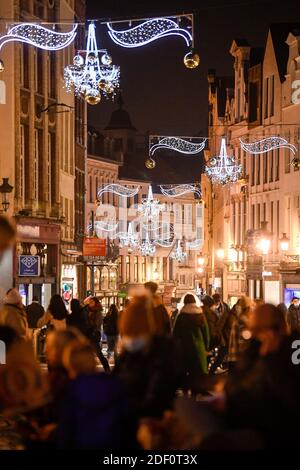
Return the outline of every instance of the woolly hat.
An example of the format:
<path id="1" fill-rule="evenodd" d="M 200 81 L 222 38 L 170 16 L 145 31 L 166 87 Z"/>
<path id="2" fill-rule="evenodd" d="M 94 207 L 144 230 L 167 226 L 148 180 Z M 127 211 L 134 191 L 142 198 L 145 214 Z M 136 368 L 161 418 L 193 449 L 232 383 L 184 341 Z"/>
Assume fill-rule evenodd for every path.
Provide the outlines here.
<path id="1" fill-rule="evenodd" d="M 212 307 L 215 303 L 214 299 L 211 297 L 207 295 L 203 298 L 202 299 L 203 305 L 208 307 Z"/>
<path id="2" fill-rule="evenodd" d="M 146 336 L 152 335 L 155 329 L 155 327 L 151 305 L 151 302 L 147 296 L 140 296 L 132 299 L 130 303 L 123 312 L 120 317 L 119 324 L 119 330 L 121 336 L 135 337 Z"/>
<path id="3" fill-rule="evenodd" d="M 20 294 L 18 290 L 14 288 L 11 288 L 7 293 L 4 298 L 4 303 L 6 304 L 10 304 L 17 305 L 22 303 L 22 299 Z"/>

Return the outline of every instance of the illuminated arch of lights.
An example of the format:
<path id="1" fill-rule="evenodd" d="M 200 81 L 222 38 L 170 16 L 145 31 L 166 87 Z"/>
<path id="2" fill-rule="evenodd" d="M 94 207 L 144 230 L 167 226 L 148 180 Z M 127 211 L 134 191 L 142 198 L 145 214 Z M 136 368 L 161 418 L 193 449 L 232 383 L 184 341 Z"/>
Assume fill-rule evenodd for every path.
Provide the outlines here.
<path id="1" fill-rule="evenodd" d="M 226 138 L 222 138 L 221 143 L 220 155 L 216 156 L 210 158 L 205 168 L 205 172 L 208 178 L 215 184 L 219 184 L 224 185 L 238 181 L 241 177 L 242 173 L 242 165 L 236 163 L 234 157 L 229 157 L 227 154 L 225 139 Z"/>
<path id="2" fill-rule="evenodd" d="M 191 137 L 189 138 L 165 136 L 150 136 L 149 141 L 149 153 L 152 157 L 156 151 L 160 149 L 165 149 L 172 150 L 179 153 L 189 155 L 194 155 L 200 153 L 204 149 L 207 139 L 208 138 L 202 137 Z"/>
<path id="3" fill-rule="evenodd" d="M 286 148 L 290 150 L 294 154 L 296 153 L 296 149 L 295 145 L 291 144 L 285 139 L 281 137 L 274 136 L 270 136 L 260 140 L 250 143 L 243 142 L 240 138 L 240 144 L 242 149 L 249 153 L 254 154 L 260 154 L 268 152 L 272 150 L 282 148 Z"/>
<path id="4" fill-rule="evenodd" d="M 44 50 L 55 51 L 65 48 L 73 42 L 77 33 L 77 24 L 74 24 L 73 28 L 71 31 L 64 33 L 52 30 L 38 24 L 32 23 L 20 23 L 9 28 L 6 35 L 0 37 L 0 51 L 4 45 L 10 42 L 22 42 Z"/>

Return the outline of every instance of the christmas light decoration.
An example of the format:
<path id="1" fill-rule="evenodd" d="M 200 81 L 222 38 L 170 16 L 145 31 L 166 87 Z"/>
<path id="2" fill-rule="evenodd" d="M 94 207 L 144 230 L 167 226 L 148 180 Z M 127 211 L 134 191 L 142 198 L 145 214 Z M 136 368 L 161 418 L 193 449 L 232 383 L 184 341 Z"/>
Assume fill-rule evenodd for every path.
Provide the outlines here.
<path id="1" fill-rule="evenodd" d="M 241 176 L 242 172 L 242 165 L 236 164 L 234 157 L 230 157 L 227 155 L 225 139 L 222 137 L 221 144 L 220 155 L 210 158 L 205 168 L 205 172 L 207 176 L 211 179 L 212 183 L 224 185 L 230 183 L 238 181 Z"/>
<path id="2" fill-rule="evenodd" d="M 138 186 L 135 188 L 131 189 L 116 183 L 111 183 L 107 185 L 100 189 L 99 189 L 97 194 L 99 199 L 104 193 L 111 193 L 115 194 L 119 196 L 127 197 L 128 198 L 133 197 L 137 194 L 138 194 L 140 187 Z"/>
<path id="3" fill-rule="evenodd" d="M 120 68 L 111 64 L 111 58 L 105 49 L 98 49 L 95 31 L 95 25 L 91 23 L 88 29 L 88 33 L 87 44 L 85 54 L 85 60 L 79 53 L 73 58 L 73 65 L 66 66 L 64 74 L 66 88 L 69 92 L 73 88 L 77 96 L 82 96 L 90 104 L 97 104 L 101 99 L 101 92 L 105 97 L 114 96 L 116 90 L 119 86 Z M 100 63 L 99 53 L 102 54 Z"/>
<path id="4" fill-rule="evenodd" d="M 120 241 L 120 246 L 123 247 L 131 248 L 136 249 L 139 247 L 139 235 L 133 232 L 132 224 L 131 221 L 128 225 L 128 232 L 118 234 L 118 237 Z"/>
<path id="5" fill-rule="evenodd" d="M 162 239 L 154 239 L 153 242 L 154 244 L 159 246 L 163 248 L 171 248 L 174 244 L 174 240 L 170 241 L 169 241 Z"/>
<path id="6" fill-rule="evenodd" d="M 174 186 L 160 185 L 160 189 L 163 195 L 173 198 L 174 197 L 178 197 L 184 195 L 184 194 L 193 193 L 200 197 L 201 195 L 201 191 L 199 187 L 199 186 L 194 185 L 190 184 L 181 184 Z"/>
<path id="7" fill-rule="evenodd" d="M 96 221 L 95 224 L 95 229 L 99 231 L 112 232 L 116 230 L 118 226 L 118 223 L 113 223 L 102 221 Z"/>
<path id="8" fill-rule="evenodd" d="M 200 153 L 204 149 L 205 145 L 207 139 L 202 137 L 198 138 L 198 137 L 187 138 L 177 137 L 155 136 L 150 136 L 149 143 L 149 152 L 151 157 L 159 149 L 167 149 L 175 151 L 183 154 L 192 155 Z"/>
<path id="9" fill-rule="evenodd" d="M 38 24 L 32 23 L 21 23 L 9 28 L 6 35 L 0 37 L 0 51 L 4 45 L 10 42 L 23 42 L 41 49 L 52 51 L 60 50 L 65 48 L 73 42 L 77 33 L 77 24 L 74 25 L 72 30 L 66 33 L 58 32 L 44 27 Z"/>
<path id="10" fill-rule="evenodd" d="M 181 28 L 177 22 L 170 18 L 154 18 L 145 21 L 135 26 L 125 30 L 114 30 L 111 23 L 107 23 L 109 37 L 118 45 L 127 48 L 134 48 L 144 46 L 158 39 L 169 36 L 179 36 L 183 38 L 188 46 L 191 46 L 193 39 L 191 32 L 186 28 Z M 182 16 L 190 21 L 190 30 L 192 27 L 191 16 L 184 15 Z"/>
<path id="11" fill-rule="evenodd" d="M 164 208 L 164 204 L 163 204 L 158 200 L 153 198 L 153 194 L 151 185 L 150 184 L 148 191 L 148 196 L 142 200 L 142 204 L 138 204 L 138 213 L 142 216 L 149 221 L 157 219 L 157 218 Z"/>
<path id="12" fill-rule="evenodd" d="M 152 256 L 155 254 L 156 250 L 156 248 L 152 242 L 150 241 L 148 233 L 147 232 L 145 240 L 141 243 L 140 248 L 140 252 L 142 256 Z"/>
<path id="13" fill-rule="evenodd" d="M 197 249 L 202 248 L 203 244 L 203 240 L 201 239 L 196 239 L 190 242 L 186 242 L 186 246 L 188 250 L 193 250 Z"/>
<path id="14" fill-rule="evenodd" d="M 187 253 L 182 250 L 181 241 L 182 240 L 178 240 L 177 243 L 177 245 L 175 249 L 170 255 L 170 257 L 178 262 L 183 262 L 187 257 Z"/>
<path id="15" fill-rule="evenodd" d="M 255 142 L 249 143 L 243 142 L 240 138 L 240 144 L 242 149 L 249 153 L 254 154 L 260 154 L 265 153 L 278 148 L 288 148 L 294 155 L 296 152 L 296 147 L 292 144 L 291 144 L 285 139 L 281 137 L 271 136 Z"/>

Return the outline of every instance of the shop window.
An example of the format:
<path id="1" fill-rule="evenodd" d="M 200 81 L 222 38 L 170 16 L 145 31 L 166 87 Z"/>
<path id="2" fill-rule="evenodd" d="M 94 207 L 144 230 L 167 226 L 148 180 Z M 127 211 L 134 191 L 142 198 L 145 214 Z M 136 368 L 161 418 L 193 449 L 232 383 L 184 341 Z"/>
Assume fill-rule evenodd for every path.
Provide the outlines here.
<path id="1" fill-rule="evenodd" d="M 104 267 L 103 267 L 101 271 L 101 283 L 100 290 L 108 290 L 109 288 L 109 273 L 108 268 Z"/>

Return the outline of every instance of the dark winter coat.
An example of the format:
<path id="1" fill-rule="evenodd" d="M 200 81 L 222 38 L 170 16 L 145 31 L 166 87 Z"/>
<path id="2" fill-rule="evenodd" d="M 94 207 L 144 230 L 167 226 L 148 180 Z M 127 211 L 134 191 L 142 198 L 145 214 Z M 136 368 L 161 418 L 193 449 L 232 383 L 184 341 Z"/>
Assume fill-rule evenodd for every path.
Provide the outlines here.
<path id="1" fill-rule="evenodd" d="M 109 376 L 106 374 L 97 374 L 89 376 L 80 376 L 69 384 L 61 410 L 57 435 L 59 449 L 93 449 L 98 450 L 119 449 L 130 444 L 128 424 L 130 416 L 129 407 L 124 388 L 117 377 Z"/>
<path id="2" fill-rule="evenodd" d="M 146 416 L 161 416 L 165 410 L 172 407 L 174 396 L 179 383 L 179 379 L 181 371 L 178 353 L 172 338 L 167 338 L 160 336 L 152 338 L 151 342 L 144 351 L 132 352 L 122 351 L 116 362 L 114 373 L 123 383 L 127 391 L 131 405 L 134 410 L 135 418 Z"/>
<path id="3" fill-rule="evenodd" d="M 103 330 L 106 336 L 116 336 L 119 334 L 118 327 L 118 315 L 115 311 L 115 313 L 111 312 L 107 312 L 109 313 L 104 317 L 103 324 Z"/>
<path id="4" fill-rule="evenodd" d="M 233 316 L 231 313 L 229 306 L 225 303 L 222 302 L 219 308 L 219 317 L 217 326 L 218 332 L 220 336 L 222 346 L 226 346 L 228 349 L 231 329 L 233 321 Z"/>
<path id="5" fill-rule="evenodd" d="M 161 303 L 157 304 L 154 298 L 153 312 L 154 322 L 155 322 L 157 334 L 160 334 L 164 336 L 168 336 L 171 335 L 171 324 L 169 316 L 166 307 Z"/>
<path id="6" fill-rule="evenodd" d="M 287 316 L 288 323 L 292 332 L 296 331 L 300 331 L 300 307 L 293 304 L 291 304 L 288 309 Z"/>
<path id="7" fill-rule="evenodd" d="M 28 324 L 29 328 L 33 328 L 31 329 L 37 328 L 37 323 L 40 318 L 44 315 L 44 309 L 42 305 L 35 301 L 34 300 L 31 304 L 26 307 L 26 311 Z"/>
<path id="8" fill-rule="evenodd" d="M 79 310 L 79 311 L 75 313 L 71 313 L 71 314 L 67 316 L 66 320 L 67 326 L 75 327 L 76 328 L 81 332 L 86 335 L 87 330 L 88 326 L 87 316 L 83 310 Z"/>
<path id="9" fill-rule="evenodd" d="M 0 325 L 11 327 L 13 329 L 14 329 L 18 336 L 23 337 L 21 338 L 26 338 L 28 334 L 28 326 L 26 313 L 25 308 L 18 306 L 14 304 L 4 304 L 0 312 Z"/>
<path id="10" fill-rule="evenodd" d="M 187 304 L 181 310 L 176 319 L 173 331 L 173 336 L 179 349 L 183 364 L 182 366 L 184 375 L 188 375 L 192 378 L 197 378 L 197 376 L 207 373 L 207 359 L 206 352 L 209 348 L 209 329 L 206 319 L 201 310 L 196 304 Z"/>
<path id="11" fill-rule="evenodd" d="M 210 338 L 210 342 L 209 349 L 212 349 L 216 347 L 220 344 L 221 340 L 221 336 L 219 328 L 219 318 L 216 312 L 209 307 L 207 306 L 203 306 L 203 312 L 206 318 L 209 329 Z"/>

